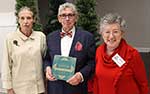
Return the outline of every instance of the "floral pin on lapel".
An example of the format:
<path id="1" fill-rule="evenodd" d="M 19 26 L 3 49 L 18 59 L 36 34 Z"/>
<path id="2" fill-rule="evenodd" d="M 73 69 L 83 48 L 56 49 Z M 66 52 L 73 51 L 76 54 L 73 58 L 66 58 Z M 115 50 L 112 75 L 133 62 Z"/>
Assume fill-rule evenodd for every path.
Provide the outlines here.
<path id="1" fill-rule="evenodd" d="M 13 44 L 17 46 L 19 46 L 18 43 L 18 41 L 17 40 L 13 40 Z"/>
<path id="2" fill-rule="evenodd" d="M 83 45 L 78 41 L 75 46 L 75 50 L 77 51 L 81 51 L 83 49 Z"/>

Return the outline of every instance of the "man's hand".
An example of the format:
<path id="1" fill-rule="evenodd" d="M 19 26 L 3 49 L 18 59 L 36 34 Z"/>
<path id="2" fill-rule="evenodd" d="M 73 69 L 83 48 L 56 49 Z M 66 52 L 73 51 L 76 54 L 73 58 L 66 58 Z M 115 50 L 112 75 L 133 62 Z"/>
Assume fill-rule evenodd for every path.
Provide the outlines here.
<path id="1" fill-rule="evenodd" d="M 78 85 L 82 80 L 81 73 L 77 72 L 78 73 L 74 73 L 76 74 L 74 75 L 69 79 L 67 81 L 69 84 L 74 85 Z"/>
<path id="2" fill-rule="evenodd" d="M 46 78 L 51 81 L 55 81 L 56 79 L 55 78 L 52 74 L 51 67 L 47 66 L 49 67 L 46 67 Z"/>

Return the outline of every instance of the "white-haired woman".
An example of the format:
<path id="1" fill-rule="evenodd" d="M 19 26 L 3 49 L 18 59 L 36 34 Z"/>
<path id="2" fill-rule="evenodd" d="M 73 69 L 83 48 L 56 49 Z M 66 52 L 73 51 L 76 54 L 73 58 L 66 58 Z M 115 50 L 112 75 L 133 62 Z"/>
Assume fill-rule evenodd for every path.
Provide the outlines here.
<path id="1" fill-rule="evenodd" d="M 108 13 L 110 14 L 106 14 L 101 20 L 100 25 L 100 34 L 101 34 L 104 41 L 104 43 L 97 48 L 96 55 L 96 67 L 94 81 L 94 91 L 93 89 L 94 94 L 148 94 L 148 83 L 144 66 L 144 62 L 142 60 L 140 55 L 138 51 L 129 45 L 127 43 L 123 37 L 125 30 L 126 25 L 125 24 L 125 20 L 119 15 L 115 13 Z"/>

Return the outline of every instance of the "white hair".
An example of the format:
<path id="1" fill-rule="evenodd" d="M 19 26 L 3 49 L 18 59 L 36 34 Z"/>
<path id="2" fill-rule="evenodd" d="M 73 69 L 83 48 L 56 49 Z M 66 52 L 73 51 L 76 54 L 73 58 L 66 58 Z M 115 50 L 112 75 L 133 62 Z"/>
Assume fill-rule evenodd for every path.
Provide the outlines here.
<path id="1" fill-rule="evenodd" d="M 106 26 L 104 25 L 117 23 L 119 24 L 122 31 L 125 31 L 126 27 L 126 22 L 125 21 L 119 14 L 115 13 L 110 13 L 106 14 L 102 19 L 101 17 L 100 26 L 100 32 L 104 30 L 102 29 Z"/>
<path id="2" fill-rule="evenodd" d="M 61 15 L 61 12 L 67 8 L 71 8 L 72 10 L 75 14 L 76 15 L 78 15 L 78 12 L 75 5 L 71 3 L 67 2 L 65 3 L 60 5 L 58 11 L 58 15 Z"/>

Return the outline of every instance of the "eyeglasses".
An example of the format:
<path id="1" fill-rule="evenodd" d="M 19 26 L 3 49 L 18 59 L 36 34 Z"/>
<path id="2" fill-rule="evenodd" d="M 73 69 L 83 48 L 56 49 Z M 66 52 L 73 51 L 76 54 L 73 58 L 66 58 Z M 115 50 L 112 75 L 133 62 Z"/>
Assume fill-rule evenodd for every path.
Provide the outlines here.
<path id="1" fill-rule="evenodd" d="M 117 36 L 121 34 L 123 32 L 119 30 L 114 30 L 112 31 L 103 31 L 103 34 L 106 36 L 111 36 L 109 35 Z"/>
<path id="2" fill-rule="evenodd" d="M 71 18 L 75 16 L 75 14 L 70 14 L 72 13 L 68 14 L 64 14 L 58 15 L 63 18 L 69 17 L 67 18 Z"/>

